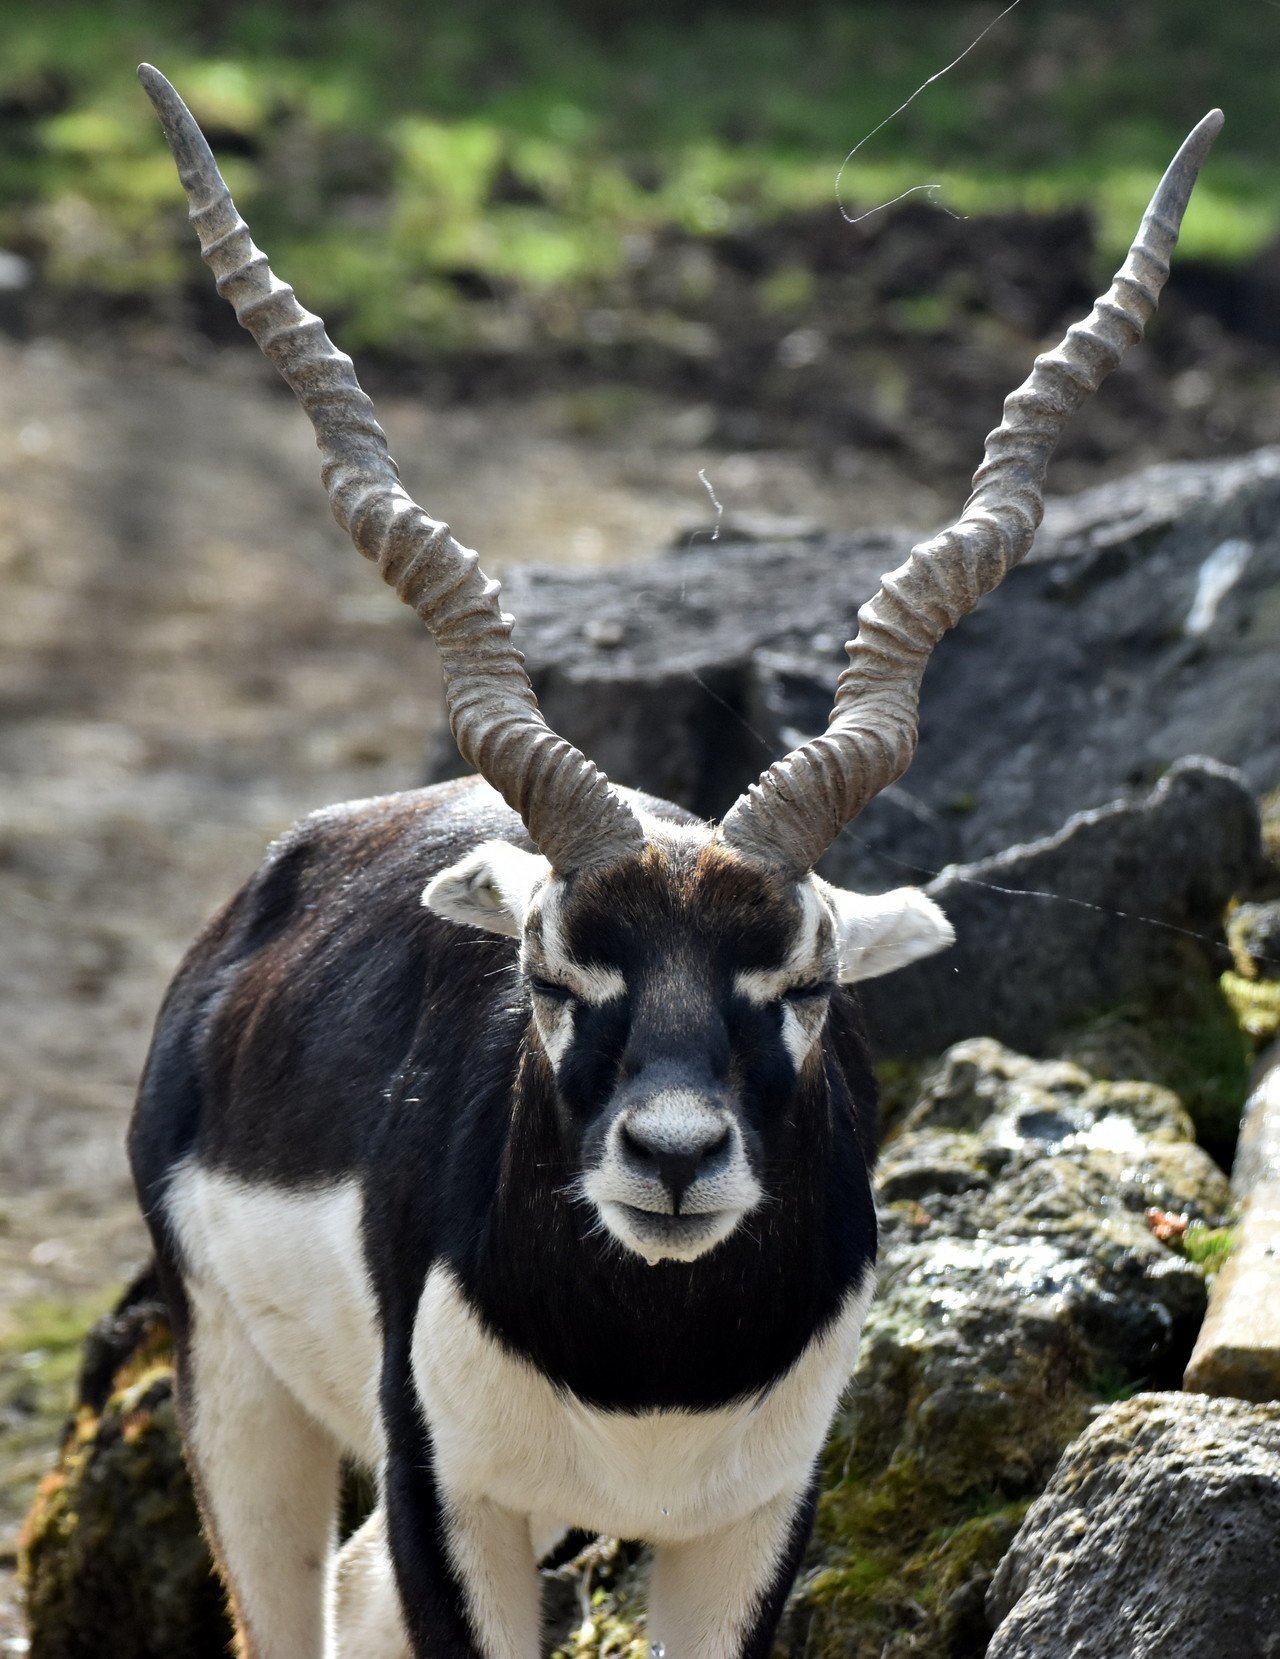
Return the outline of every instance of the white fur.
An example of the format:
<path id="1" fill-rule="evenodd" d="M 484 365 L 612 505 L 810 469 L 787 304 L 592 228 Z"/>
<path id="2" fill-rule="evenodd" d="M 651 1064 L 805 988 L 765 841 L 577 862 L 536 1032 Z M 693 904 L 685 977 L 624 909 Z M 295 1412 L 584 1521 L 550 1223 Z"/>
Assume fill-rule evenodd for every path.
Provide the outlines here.
<path id="1" fill-rule="evenodd" d="M 802 912 L 796 935 L 782 964 L 778 968 L 739 970 L 734 976 L 734 987 L 737 994 L 758 1005 L 765 1005 L 778 1000 L 796 985 L 830 977 L 836 966 L 833 942 L 833 913 L 811 881 L 806 881 L 800 888 Z"/>
<path id="2" fill-rule="evenodd" d="M 196 1276 L 185 1281 L 192 1321 L 187 1373 L 182 1378 L 187 1450 L 197 1479 L 207 1529 L 226 1574 L 247 1659 L 332 1659 L 332 1544 L 338 1485 L 339 1447 L 264 1362 L 236 1311 L 218 1286 Z"/>
<path id="3" fill-rule="evenodd" d="M 449 920 L 516 938 L 520 937 L 533 895 L 551 872 L 549 862 L 542 856 L 513 846 L 502 840 L 483 843 L 463 858 L 436 875 L 421 894 L 424 906 Z"/>
<path id="4" fill-rule="evenodd" d="M 798 1074 L 820 1037 L 827 1010 L 827 1003 L 824 997 L 796 1005 L 784 1004 L 782 1014 L 782 1040 Z"/>
<path id="5" fill-rule="evenodd" d="M 722 1659 L 764 1591 L 785 1520 L 805 1485 L 852 1364 L 872 1287 L 872 1274 L 784 1377 L 757 1398 L 706 1412 L 604 1412 L 574 1399 L 488 1334 L 447 1267 L 437 1265 L 428 1276 L 415 1324 L 411 1363 L 452 1525 L 450 1546 L 489 1659 L 535 1659 L 537 1648 L 536 1554 L 569 1524 L 657 1543 L 653 1612 L 668 1653 Z M 340 1446 L 373 1463 L 381 1460 L 376 1400 L 380 1353 L 373 1298 L 362 1263 L 359 1194 L 353 1182 L 292 1194 L 189 1165 L 178 1174 L 168 1207 L 182 1244 L 193 1311 L 194 1414 L 191 1444 L 223 1559 L 249 1629 L 253 1659 L 400 1659 L 407 1651 L 379 1518 L 345 1548 L 338 1572 L 338 1636 L 330 1628 L 332 1511 Z"/>
<path id="6" fill-rule="evenodd" d="M 463 1589 L 472 1628 L 487 1659 L 538 1659 L 540 1644 L 540 1587 L 527 1518 L 483 1497 L 451 1494 L 448 1498 L 447 1548 Z"/>
<path id="7" fill-rule="evenodd" d="M 674 1659 L 733 1659 L 773 1578 L 803 1491 L 782 1493 L 739 1521 L 697 1539 L 661 1545 L 655 1552 L 646 1618 L 651 1650 L 659 1646 Z M 410 1659 L 387 1552 L 384 1517 L 380 1508 L 340 1553 L 338 1573 L 338 1659 Z M 530 1572 L 521 1584 L 504 1569 L 523 1564 L 521 1548 L 511 1535 L 491 1541 L 514 1545 L 511 1562 L 497 1564 L 500 1584 L 517 1616 L 527 1616 L 527 1585 L 536 1581 Z M 493 1640 L 500 1626 L 496 1608 L 485 1610 L 487 1653 L 505 1655 L 511 1650 Z M 492 1567 L 472 1545 L 465 1552 L 464 1574 L 492 1574 Z M 514 1650 L 523 1657 L 530 1650 L 522 1646 Z"/>
<path id="8" fill-rule="evenodd" d="M 432 1433 L 439 1474 L 450 1499 L 485 1498 L 515 1514 L 553 1516 L 566 1525 L 658 1543 L 693 1540 L 742 1520 L 775 1498 L 804 1489 L 852 1366 L 873 1283 L 871 1272 L 826 1332 L 812 1341 L 791 1369 L 760 1396 L 711 1411 L 608 1412 L 586 1405 L 554 1384 L 486 1331 L 448 1268 L 438 1264 L 429 1274 L 416 1318 L 412 1352 L 414 1378 Z"/>
<path id="9" fill-rule="evenodd" d="M 553 879 L 539 893 L 536 909 L 540 922 L 540 954 L 536 959 L 526 942 L 523 964 L 527 970 L 532 968 L 568 989 L 578 1000 L 596 1006 L 623 995 L 626 990 L 626 982 L 620 971 L 600 964 L 584 964 L 573 957 L 564 941 L 561 920 L 562 885 Z"/>
<path id="10" fill-rule="evenodd" d="M 380 1505 L 343 1546 L 337 1557 L 335 1611 L 336 1659 L 412 1659 L 403 1621 L 386 1532 L 385 1513 Z"/>
<path id="11" fill-rule="evenodd" d="M 595 1205 L 606 1228 L 625 1245 L 653 1264 L 666 1259 L 692 1261 L 726 1238 L 763 1195 L 748 1162 L 739 1128 L 730 1111 L 712 1105 L 691 1089 L 672 1089 L 618 1115 L 610 1126 L 600 1163 L 581 1179 L 582 1195 Z M 708 1173 L 695 1179 L 682 1195 L 680 1217 L 672 1220 L 672 1196 L 657 1174 L 637 1168 L 623 1151 L 622 1137 L 628 1130 L 647 1146 L 674 1149 L 712 1146 L 725 1134 L 730 1138 L 726 1156 Z"/>
<path id="12" fill-rule="evenodd" d="M 372 1467 L 380 1463 L 384 1449 L 377 1394 L 381 1351 L 374 1294 L 365 1269 L 361 1233 L 361 1200 L 358 1185 L 349 1180 L 321 1188 L 290 1191 L 208 1170 L 190 1162 L 175 1175 L 166 1203 L 192 1282 L 219 1290 L 237 1315 L 267 1365 L 339 1442 Z"/>
<path id="13" fill-rule="evenodd" d="M 546 999 L 534 998 L 534 1020 L 545 1051 L 554 1071 L 558 1070 L 573 1040 L 575 1028 L 574 1009 L 571 1003 L 547 1004 Z"/>
<path id="14" fill-rule="evenodd" d="M 779 1494 L 737 1522 L 696 1540 L 661 1547 L 655 1552 L 646 1622 L 651 1652 L 660 1647 L 674 1659 L 734 1659 L 776 1572 L 803 1489 Z"/>
<path id="15" fill-rule="evenodd" d="M 919 889 L 908 887 L 873 896 L 854 894 L 814 877 L 812 881 L 831 907 L 836 923 L 839 980 L 846 984 L 881 976 L 948 947 L 954 940 L 954 930 L 937 904 Z"/>

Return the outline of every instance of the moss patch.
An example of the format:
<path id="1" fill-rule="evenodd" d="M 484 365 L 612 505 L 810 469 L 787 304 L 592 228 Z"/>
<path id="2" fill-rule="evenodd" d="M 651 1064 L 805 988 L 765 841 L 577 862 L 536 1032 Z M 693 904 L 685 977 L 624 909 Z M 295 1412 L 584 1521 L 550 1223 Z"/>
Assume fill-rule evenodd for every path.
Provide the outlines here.
<path id="1" fill-rule="evenodd" d="M 32 1300 L 7 1309 L 0 1339 L 0 1539 L 14 1537 L 40 1480 L 53 1460 L 73 1410 L 83 1339 L 95 1319 L 106 1309 L 107 1297 L 99 1296 L 77 1301 Z"/>
<path id="2" fill-rule="evenodd" d="M 1257 1044 L 1265 1044 L 1280 1034 L 1280 981 L 1251 979 L 1229 970 L 1221 978 L 1222 993 L 1230 1007 L 1241 1030 Z"/>
<path id="3" fill-rule="evenodd" d="M 78 1413 L 56 1469 L 42 1481 L 22 1535 L 19 1558 L 32 1627 L 31 1659 L 85 1659 L 102 1652 L 102 1633 L 110 1631 L 112 1659 L 155 1659 L 179 1653 L 186 1659 L 225 1659 L 231 1637 L 222 1591 L 201 1534 L 177 1432 L 170 1368 L 163 1363 L 147 1368 L 113 1394 L 100 1416 L 85 1406 Z"/>
<path id="4" fill-rule="evenodd" d="M 1229 1168 L 1248 1091 L 1255 1044 L 1242 1026 L 1225 981 L 1236 976 L 1225 975 L 1219 985 L 1201 976 L 1190 976 L 1178 998 L 1157 1008 L 1126 1007 L 1108 1011 L 1064 1033 L 1051 1045 L 1050 1053 L 1076 1061 L 1100 1079 L 1144 1079 L 1175 1091 L 1191 1115 L 1199 1141 L 1224 1168 Z"/>
<path id="5" fill-rule="evenodd" d="M 569 1630 L 554 1646 L 551 1659 L 650 1659 L 643 1607 L 646 1564 L 640 1551 L 611 1539 L 601 1539 L 587 1547 L 571 1562 L 548 1577 L 553 1580 L 556 1600 L 569 1599 L 574 1609 Z"/>

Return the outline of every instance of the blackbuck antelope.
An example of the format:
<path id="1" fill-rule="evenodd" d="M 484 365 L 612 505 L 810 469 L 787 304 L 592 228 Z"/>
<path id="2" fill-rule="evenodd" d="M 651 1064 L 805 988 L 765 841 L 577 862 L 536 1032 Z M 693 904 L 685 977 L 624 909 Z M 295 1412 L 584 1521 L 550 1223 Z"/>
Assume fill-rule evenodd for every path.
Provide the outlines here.
<path id="1" fill-rule="evenodd" d="M 850 985 L 945 946 L 949 924 L 918 891 L 860 898 L 812 873 L 824 849 L 911 760 L 921 677 L 932 647 L 1027 551 L 1041 515 L 1046 461 L 1070 414 L 1115 365 L 1154 311 L 1191 187 L 1222 119 L 1209 114 L 1174 158 L 1111 290 L 1008 400 L 960 520 L 915 551 L 862 610 L 827 730 L 774 763 L 716 826 L 614 785 L 542 720 L 497 594 L 469 551 L 407 496 L 353 368 L 254 246 L 191 115 L 161 74 L 143 67 L 219 290 L 297 395 L 314 426 L 333 513 L 438 641 L 454 737 L 478 778 L 320 811 L 283 837 L 186 958 L 163 1005 L 134 1116 L 130 1157 L 176 1325 L 183 1432 L 205 1524 L 230 1592 L 242 1654 L 256 1658 L 534 1659 L 539 1647 L 538 1560 L 569 1527 L 648 1541 L 654 1548 L 647 1632 L 669 1659 L 759 1659 L 767 1653 L 810 1528 L 818 1453 L 851 1368 L 874 1280 L 874 1087 Z M 378 1471 L 380 1508 L 335 1563 L 335 1503 L 344 1453 Z"/>

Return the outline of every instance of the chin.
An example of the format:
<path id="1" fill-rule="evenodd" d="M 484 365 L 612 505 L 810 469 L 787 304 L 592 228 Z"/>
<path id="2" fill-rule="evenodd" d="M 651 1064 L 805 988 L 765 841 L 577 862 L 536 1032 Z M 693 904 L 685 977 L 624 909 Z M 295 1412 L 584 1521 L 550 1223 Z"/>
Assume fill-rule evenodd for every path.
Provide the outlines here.
<path id="1" fill-rule="evenodd" d="M 743 1212 L 736 1209 L 678 1215 L 667 1212 L 650 1211 L 615 1201 L 604 1201 L 599 1204 L 599 1213 L 608 1232 L 630 1251 L 655 1266 L 664 1261 L 692 1262 L 707 1254 L 728 1238 L 738 1226 Z"/>

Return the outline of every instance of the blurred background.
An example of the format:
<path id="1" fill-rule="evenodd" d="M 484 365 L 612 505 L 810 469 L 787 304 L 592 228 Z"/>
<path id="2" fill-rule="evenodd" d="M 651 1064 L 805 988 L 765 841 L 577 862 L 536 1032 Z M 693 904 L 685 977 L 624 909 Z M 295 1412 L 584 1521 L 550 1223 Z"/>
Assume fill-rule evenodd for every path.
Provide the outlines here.
<path id="1" fill-rule="evenodd" d="M 344 5 L 262 0 L 51 0 L 0 6 L 0 1651 L 24 1651 L 5 1576 L 17 1520 L 57 1432 L 82 1328 L 144 1251 L 122 1159 L 124 1124 L 158 998 L 183 948 L 286 822 L 312 806 L 413 784 L 440 707 L 429 646 L 328 520 L 307 426 L 215 295 L 194 248 L 173 168 L 133 69 L 145 57 L 169 74 L 203 123 L 259 243 L 360 364 L 411 489 L 500 570 L 526 560 L 587 566 L 648 556 L 728 523 L 760 529 L 937 524 L 957 508 L 1003 396 L 1105 280 L 1182 134 L 1214 103 L 1229 121 L 1197 192 L 1158 326 L 1072 429 L 1050 481 L 1072 490 L 1156 459 L 1236 453 L 1280 438 L 1280 130 L 1275 95 L 1280 9 L 1273 1 L 1025 0 L 1009 13 L 960 0 L 692 4 L 690 0 L 380 0 Z M 872 130 L 994 23 L 965 57 L 878 132 Z"/>

